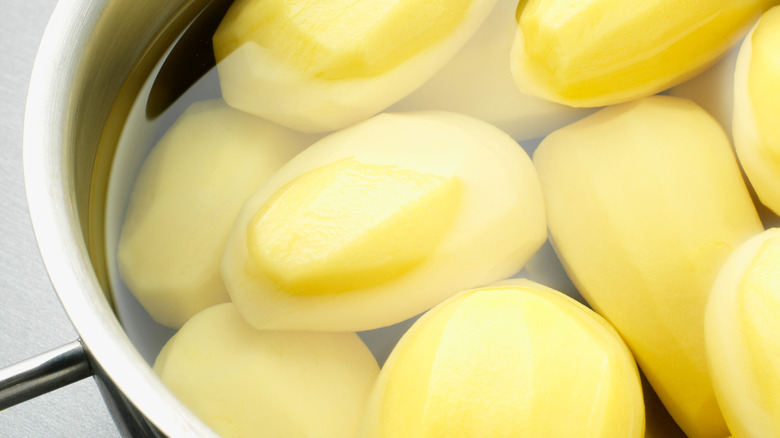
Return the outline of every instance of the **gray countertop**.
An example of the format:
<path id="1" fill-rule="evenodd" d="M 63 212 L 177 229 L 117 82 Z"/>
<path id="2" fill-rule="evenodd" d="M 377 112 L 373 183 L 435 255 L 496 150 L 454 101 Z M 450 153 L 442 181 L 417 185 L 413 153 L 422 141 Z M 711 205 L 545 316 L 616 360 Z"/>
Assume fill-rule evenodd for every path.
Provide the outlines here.
<path id="1" fill-rule="evenodd" d="M 4 367 L 74 340 L 78 337 L 69 321 L 49 281 L 35 242 L 25 197 L 22 166 L 22 129 L 26 94 L 35 54 L 47 22 L 56 4 L 56 0 L 0 0 L 0 43 L 2 59 L 0 63 L 0 204 L 0 295 L 0 367 Z M 104 404 L 93 379 L 89 378 L 69 386 L 0 412 L 0 437 L 114 437 L 119 435 Z"/>

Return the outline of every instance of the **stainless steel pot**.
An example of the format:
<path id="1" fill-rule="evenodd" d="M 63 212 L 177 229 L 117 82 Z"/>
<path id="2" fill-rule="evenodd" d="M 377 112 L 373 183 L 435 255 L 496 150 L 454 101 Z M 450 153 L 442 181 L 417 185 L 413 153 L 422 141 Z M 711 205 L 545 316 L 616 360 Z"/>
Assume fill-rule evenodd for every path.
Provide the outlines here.
<path id="1" fill-rule="evenodd" d="M 143 77 L 162 56 L 162 51 L 211 0 L 61 0 L 54 11 L 40 46 L 31 79 L 24 126 L 24 164 L 26 191 L 35 234 L 47 270 L 60 299 L 80 338 L 61 348 L 0 371 L 0 410 L 45 392 L 93 375 L 120 432 L 127 436 L 217 436 L 180 403 L 160 382 L 129 340 L 113 311 L 104 266 L 102 227 L 103 206 L 113 150 L 121 125 L 110 120 L 121 120 L 121 112 L 129 110 L 130 103 L 117 98 L 141 84 L 136 78 Z"/>

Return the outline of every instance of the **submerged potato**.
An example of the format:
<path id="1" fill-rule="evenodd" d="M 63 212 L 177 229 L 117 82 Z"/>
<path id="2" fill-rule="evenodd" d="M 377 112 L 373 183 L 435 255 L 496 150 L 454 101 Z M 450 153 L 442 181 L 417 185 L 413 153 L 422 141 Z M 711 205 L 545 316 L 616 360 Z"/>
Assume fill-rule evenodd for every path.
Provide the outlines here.
<path id="1" fill-rule="evenodd" d="M 415 0 L 371 0 L 365 1 L 337 0 L 325 2 L 294 0 L 238 0 L 231 7 L 213 37 L 223 97 L 230 105 L 300 131 L 319 132 L 336 130 L 365 119 L 383 110 L 425 82 L 461 48 L 477 29 L 496 3 L 496 0 L 455 0 L 444 2 L 422 2 Z"/>
<path id="2" fill-rule="evenodd" d="M 706 364 L 704 333 L 704 311 L 716 273 L 731 251 L 762 228 L 728 140 L 717 121 L 691 101 L 666 96 L 655 96 L 628 103 L 609 107 L 547 136 L 533 155 L 544 193 L 551 241 L 568 274 L 589 304 L 615 326 L 631 349 L 639 365 L 672 416 L 689 437 L 723 437 L 728 430 L 719 410 Z"/>
<path id="3" fill-rule="evenodd" d="M 355 333 L 321 333 L 258 331 L 247 324 L 231 303 L 224 303 L 207 309 L 197 314 L 180 329 L 163 348 L 154 364 L 154 369 L 165 385 L 206 424 L 225 438 L 251 437 L 302 438 L 340 438 L 352 436 L 356 433 L 370 391 L 379 371 L 376 361 L 360 338 Z"/>
<path id="4" fill-rule="evenodd" d="M 498 127 L 518 141 L 541 137 L 552 131 L 588 114 L 591 110 L 573 108 L 520 92 L 514 82 L 511 71 L 509 54 L 516 31 L 515 11 L 517 7 L 517 0 L 499 0 L 496 6 L 471 39 L 439 72 L 419 88 L 397 103 L 390 107 L 389 111 L 441 110 L 461 113 L 481 119 Z"/>
<path id="5" fill-rule="evenodd" d="M 705 325 L 708 363 L 717 397 L 729 428 L 735 437 L 753 438 L 780 436 L 780 239 L 780 228 L 772 228 L 757 235 L 735 250 L 720 270 L 708 302 Z"/>
<path id="6" fill-rule="evenodd" d="M 644 437 L 644 410 L 640 378 L 631 353 L 612 327 L 593 311 L 558 292 L 527 280 L 511 280 L 460 294 L 434 308 L 420 318 L 401 339 L 386 362 L 373 389 L 358 437 L 408 438 L 462 436 L 487 438 L 517 436 L 548 437 Z"/>
<path id="7" fill-rule="evenodd" d="M 760 201 L 776 214 L 780 215 L 780 123 L 780 56 L 780 5 L 765 13 L 743 43 L 738 58 L 734 84 L 734 107 L 733 128 L 735 147 L 741 163 Z"/>
<path id="8" fill-rule="evenodd" d="M 247 201 L 231 231 L 221 269 L 230 296 L 246 319 L 257 328 L 317 330 L 365 330 L 389 325 L 418 314 L 458 291 L 504 278 L 518 271 L 546 239 L 544 209 L 538 179 L 528 156 L 511 138 L 493 126 L 466 116 L 440 112 L 383 114 L 320 140 L 285 166 Z"/>
<path id="9" fill-rule="evenodd" d="M 690 1 L 648 0 L 639 3 L 628 0 L 588 0 L 573 2 L 569 0 L 529 0 L 521 3 L 518 13 L 518 27 L 512 53 L 514 78 L 520 90 L 564 104 L 581 107 L 592 107 L 619 103 L 654 94 L 689 79 L 702 71 L 735 44 L 762 10 L 776 4 L 776 0 L 724 0 Z"/>
<path id="10" fill-rule="evenodd" d="M 194 103 L 170 129 L 153 149 L 145 161 L 134 185 L 118 243 L 117 258 L 121 278 L 148 313 L 160 324 L 177 328 L 198 311 L 229 299 L 219 272 L 221 258 L 229 230 L 244 200 L 280 167 L 314 140 L 313 136 L 300 134 L 231 108 L 219 100 Z"/>

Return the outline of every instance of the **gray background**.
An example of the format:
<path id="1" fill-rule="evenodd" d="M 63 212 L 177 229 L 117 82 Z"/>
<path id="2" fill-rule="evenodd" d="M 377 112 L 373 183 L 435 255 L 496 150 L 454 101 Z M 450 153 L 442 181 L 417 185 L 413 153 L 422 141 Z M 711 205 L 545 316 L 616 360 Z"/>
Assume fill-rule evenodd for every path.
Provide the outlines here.
<path id="1" fill-rule="evenodd" d="M 56 0 L 0 0 L 0 257 L 0 368 L 75 340 L 77 336 L 58 300 L 49 281 L 38 252 L 29 218 L 24 190 L 22 163 L 22 132 L 24 109 L 28 85 L 36 51 L 48 20 L 56 4 Z M 19 405 L 0 413 L 0 437 L 115 437 L 119 435 L 103 403 L 94 380 L 90 378 Z"/>

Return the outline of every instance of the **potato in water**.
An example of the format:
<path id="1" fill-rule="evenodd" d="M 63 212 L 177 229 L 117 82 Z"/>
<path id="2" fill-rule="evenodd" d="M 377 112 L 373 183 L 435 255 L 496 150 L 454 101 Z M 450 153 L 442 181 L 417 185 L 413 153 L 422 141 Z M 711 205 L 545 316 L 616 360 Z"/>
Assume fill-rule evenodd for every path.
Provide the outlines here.
<path id="1" fill-rule="evenodd" d="M 593 308 L 611 322 L 626 341 L 653 388 L 681 429 L 691 438 L 716 438 L 729 433 L 716 401 L 706 363 L 704 336 L 704 311 L 716 273 L 732 249 L 763 228 L 743 180 L 737 162 L 724 131 L 709 114 L 689 100 L 666 96 L 655 96 L 609 107 L 547 136 L 534 153 L 534 160 L 544 191 L 551 241 L 574 284 Z"/>
<path id="2" fill-rule="evenodd" d="M 647 0 L 640 2 L 629 0 L 527 0 L 519 3 L 517 36 L 512 51 L 514 77 L 521 90 L 564 104 L 581 107 L 594 107 L 624 102 L 657 93 L 691 78 L 712 64 L 742 37 L 750 23 L 778 0 Z"/>
<path id="3" fill-rule="evenodd" d="M 428 309 L 458 291 L 505 278 L 518 271 L 546 239 L 544 207 L 538 179 L 528 155 L 510 137 L 493 126 L 467 116 L 441 112 L 380 115 L 322 139 L 288 163 L 246 202 L 229 236 L 222 265 L 222 275 L 230 295 L 246 319 L 257 328 L 354 331 L 377 328 L 399 322 Z"/>
<path id="4" fill-rule="evenodd" d="M 300 131 L 321 132 L 336 130 L 365 119 L 383 110 L 414 90 L 436 73 L 471 37 L 496 4 L 496 0 L 454 0 L 431 2 L 412 0 L 329 0 L 238 0 L 233 3 L 213 37 L 214 47 L 223 97 L 230 105 Z"/>
<path id="5" fill-rule="evenodd" d="M 780 122 L 780 55 L 780 5 L 765 13 L 742 44 L 734 77 L 734 107 L 733 130 L 735 147 L 741 163 L 760 201 L 776 214 L 780 215 Z"/>
<path id="6" fill-rule="evenodd" d="M 323 333 L 258 331 L 247 324 L 231 303 L 223 303 L 204 310 L 193 317 L 165 344 L 154 365 L 154 369 L 165 385 L 206 424 L 225 438 L 254 437 L 293 438 L 338 438 L 355 436 L 372 386 L 379 372 L 378 364 L 367 347 L 355 333 Z"/>
<path id="7" fill-rule="evenodd" d="M 420 318 L 399 341 L 381 372 L 372 392 L 358 437 L 413 438 L 460 436 L 492 438 L 497 437 L 611 437 L 640 438 L 644 436 L 644 408 L 639 373 L 630 352 L 615 330 L 601 317 L 583 305 L 558 292 L 534 282 L 521 279 L 507 281 L 462 293 L 437 306 Z"/>
<path id="8" fill-rule="evenodd" d="M 229 299 L 219 272 L 221 258 L 229 230 L 244 200 L 281 166 L 316 139 L 312 136 L 301 134 L 231 108 L 219 100 L 196 103 L 189 107 L 152 150 L 145 161 L 135 183 L 119 238 L 117 257 L 121 278 L 139 302 L 158 323 L 177 329 L 190 317 L 202 309 Z"/>
<path id="9" fill-rule="evenodd" d="M 708 363 L 718 401 L 730 430 L 736 437 L 755 438 L 780 436 L 780 240 L 780 228 L 772 228 L 755 236 L 735 250 L 720 270 L 708 302 L 705 324 Z"/>

